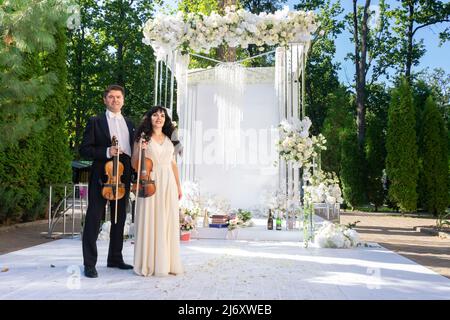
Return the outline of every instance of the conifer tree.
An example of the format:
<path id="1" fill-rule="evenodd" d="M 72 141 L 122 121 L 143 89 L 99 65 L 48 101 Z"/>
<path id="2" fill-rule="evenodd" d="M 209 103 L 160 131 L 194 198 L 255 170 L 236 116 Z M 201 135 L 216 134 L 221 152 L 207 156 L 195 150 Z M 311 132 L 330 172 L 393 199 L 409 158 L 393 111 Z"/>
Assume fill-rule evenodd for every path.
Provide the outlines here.
<path id="1" fill-rule="evenodd" d="M 397 203 L 402 212 L 406 212 L 415 211 L 416 209 L 418 195 L 416 190 L 418 177 L 418 159 L 416 137 L 416 124 L 415 111 L 410 87 L 406 80 L 402 79 L 398 87 L 393 92 L 388 114 L 388 122 L 386 142 L 387 157 L 386 158 L 386 168 L 387 176 L 390 181 L 388 193 L 391 200 Z"/>
<path id="2" fill-rule="evenodd" d="M 436 216 L 443 213 L 448 205 L 448 178 L 447 165 L 448 161 L 447 144 L 447 131 L 442 117 L 437 108 L 436 104 L 431 96 L 426 100 L 423 121 L 423 162 L 425 201 L 426 207 L 429 212 Z"/>
<path id="3" fill-rule="evenodd" d="M 364 180 L 365 174 L 365 159 L 361 149 L 359 149 L 356 132 L 356 126 L 353 124 L 353 128 L 345 130 L 345 131 L 342 135 L 341 159 L 340 180 L 341 178 L 343 196 L 346 203 L 348 205 L 353 209 L 359 205 L 364 204 L 365 200 L 365 195 L 366 193 Z"/>
<path id="4" fill-rule="evenodd" d="M 39 215 L 43 216 L 48 199 L 45 191 L 48 187 L 47 183 L 52 180 L 56 165 L 65 167 L 60 157 L 52 159 L 55 155 L 48 150 L 55 150 L 61 145 L 52 135 L 48 135 L 48 130 L 58 133 L 65 126 L 58 108 L 54 109 L 49 97 L 56 92 L 55 85 L 66 86 L 65 79 L 59 75 L 58 69 L 51 66 L 49 60 L 45 61 L 45 56 L 55 60 L 58 53 L 53 56 L 47 56 L 56 49 L 55 33 L 65 29 L 67 17 L 67 6 L 71 2 L 56 0 L 19 0 L 2 2 L 0 6 L 2 22 L 0 26 L 0 133 L 0 151 L 7 156 L 0 157 L 0 223 L 33 220 Z M 65 68 L 65 56 L 61 59 Z"/>

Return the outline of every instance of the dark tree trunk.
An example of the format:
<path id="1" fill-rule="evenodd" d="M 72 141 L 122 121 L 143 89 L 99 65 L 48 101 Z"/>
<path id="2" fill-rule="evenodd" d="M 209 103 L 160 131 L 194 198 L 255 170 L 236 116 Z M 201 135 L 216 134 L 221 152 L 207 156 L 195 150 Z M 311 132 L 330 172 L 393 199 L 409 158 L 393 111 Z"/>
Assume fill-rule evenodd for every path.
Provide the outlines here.
<path id="1" fill-rule="evenodd" d="M 371 0 L 366 0 L 364 7 L 363 18 L 361 28 L 361 33 L 360 41 L 359 43 L 357 6 L 357 0 L 353 0 L 353 17 L 354 29 L 355 51 L 356 81 L 356 94 L 357 116 L 357 134 L 359 147 L 362 148 L 364 144 L 366 124 L 365 117 L 366 113 L 365 102 L 366 79 L 367 57 L 367 39 L 368 29 L 367 25 L 368 17 L 368 12 Z"/>
<path id="2" fill-rule="evenodd" d="M 408 43 L 407 44 L 407 52 L 405 70 L 405 74 L 406 78 L 409 83 L 411 82 L 410 76 L 411 72 L 413 51 L 413 35 L 414 13 L 414 4 L 410 1 L 409 3 L 408 1 L 409 11 L 408 22 L 409 22 L 408 26 L 407 39 Z"/>

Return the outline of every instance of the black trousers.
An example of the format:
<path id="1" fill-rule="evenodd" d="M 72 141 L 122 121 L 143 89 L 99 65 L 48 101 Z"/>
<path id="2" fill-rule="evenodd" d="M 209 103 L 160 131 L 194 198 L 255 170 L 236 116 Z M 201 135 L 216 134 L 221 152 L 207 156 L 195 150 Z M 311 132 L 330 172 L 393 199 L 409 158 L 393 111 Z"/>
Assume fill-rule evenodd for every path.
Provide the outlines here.
<path id="1" fill-rule="evenodd" d="M 102 195 L 102 187 L 100 179 L 104 181 L 104 173 L 92 172 L 89 184 L 89 202 L 83 232 L 82 241 L 83 257 L 85 266 L 96 266 L 98 253 L 96 243 L 99 234 L 101 221 L 105 213 L 105 208 L 107 201 Z M 122 253 L 123 245 L 123 234 L 126 217 L 126 207 L 129 197 L 131 173 L 131 163 L 129 155 L 121 154 L 120 160 L 124 166 L 124 171 L 122 177 L 122 181 L 125 185 L 126 192 L 124 197 L 118 201 L 117 218 L 117 224 L 114 223 L 115 219 L 115 209 L 116 201 L 110 201 L 110 211 L 111 223 L 109 248 L 107 262 L 110 263 L 119 263 L 123 261 Z"/>

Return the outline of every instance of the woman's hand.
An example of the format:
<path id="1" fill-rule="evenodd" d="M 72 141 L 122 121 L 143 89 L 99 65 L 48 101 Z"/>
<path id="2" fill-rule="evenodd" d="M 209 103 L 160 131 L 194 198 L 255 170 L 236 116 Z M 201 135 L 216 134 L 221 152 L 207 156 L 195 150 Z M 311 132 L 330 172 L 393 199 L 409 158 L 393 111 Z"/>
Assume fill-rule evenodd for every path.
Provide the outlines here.
<path id="1" fill-rule="evenodd" d="M 178 199 L 181 200 L 182 196 L 182 191 L 181 187 L 178 187 Z"/>
<path id="2" fill-rule="evenodd" d="M 142 142 L 142 146 L 141 144 L 143 150 L 146 150 L 148 146 L 148 141 L 143 140 Z"/>

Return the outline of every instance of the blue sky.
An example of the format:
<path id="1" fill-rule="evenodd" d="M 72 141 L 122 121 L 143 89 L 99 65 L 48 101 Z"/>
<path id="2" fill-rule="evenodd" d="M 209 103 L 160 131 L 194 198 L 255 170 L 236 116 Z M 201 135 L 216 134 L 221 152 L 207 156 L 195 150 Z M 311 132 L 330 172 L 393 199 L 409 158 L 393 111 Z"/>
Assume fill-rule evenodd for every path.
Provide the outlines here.
<path id="1" fill-rule="evenodd" d="M 439 48 L 439 32 L 445 30 L 441 23 L 440 27 L 432 26 L 423 28 L 418 31 L 415 36 L 416 41 L 423 38 L 425 47 L 427 51 L 420 61 L 419 65 L 413 68 L 413 72 L 421 70 L 427 67 L 431 69 L 439 67 L 444 69 L 448 74 L 450 71 L 450 44 L 448 41 Z M 350 61 L 345 61 L 344 59 L 348 52 L 354 52 L 354 46 L 350 39 L 350 33 L 345 30 L 336 40 L 336 48 L 337 50 L 335 60 L 341 63 L 341 69 L 339 73 L 339 79 L 347 85 L 352 82 L 355 71 L 354 64 Z M 348 0 L 341 0 L 341 4 L 344 9 L 344 15 L 352 11 L 352 1 Z M 288 0 L 287 4 L 292 11 L 295 4 L 299 3 L 299 0 Z M 385 0 L 392 7 L 397 5 L 398 1 L 394 0 Z M 377 0 L 373 0 L 371 4 L 375 5 L 379 3 Z M 365 1 L 358 1 L 362 4 Z"/>
<path id="2" fill-rule="evenodd" d="M 427 50 L 425 54 L 421 59 L 419 65 L 415 67 L 413 65 L 413 72 L 416 72 L 426 68 L 434 69 L 439 67 L 444 69 L 448 73 L 450 73 L 450 42 L 445 43 L 439 48 L 439 32 L 444 30 L 443 23 L 439 26 L 431 26 L 420 29 L 415 36 L 415 40 L 424 39 L 425 49 Z M 337 37 L 336 42 L 337 52 L 334 60 L 341 63 L 341 69 L 339 72 L 339 78 L 344 84 L 349 85 L 353 82 L 353 77 L 355 72 L 355 68 L 351 61 L 347 61 L 344 59 L 347 53 L 355 51 L 353 44 L 350 40 L 350 33 L 344 29 L 344 32 Z M 343 16 L 352 11 L 352 0 L 341 0 L 341 4 L 344 8 Z M 292 10 L 294 9 L 294 5 L 300 2 L 299 0 L 288 0 L 286 4 Z M 386 0 L 391 7 L 398 5 L 398 0 Z M 165 2 L 169 4 L 172 7 L 178 0 L 166 0 Z M 378 5 L 378 0 L 372 0 L 372 5 Z M 365 1 L 359 1 L 361 4 Z"/>

